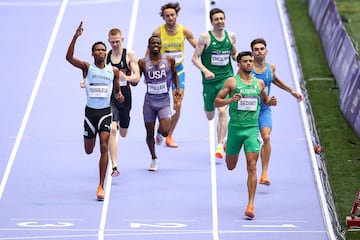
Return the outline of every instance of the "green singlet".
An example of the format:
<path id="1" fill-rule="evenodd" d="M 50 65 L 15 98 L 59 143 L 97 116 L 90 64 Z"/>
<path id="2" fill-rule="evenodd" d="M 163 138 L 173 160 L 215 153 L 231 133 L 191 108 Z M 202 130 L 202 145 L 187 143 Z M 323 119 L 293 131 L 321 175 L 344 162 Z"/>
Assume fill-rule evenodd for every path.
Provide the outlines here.
<path id="1" fill-rule="evenodd" d="M 260 145 L 258 127 L 258 120 L 260 109 L 261 98 L 260 97 L 260 89 L 258 85 L 258 80 L 254 77 L 251 84 L 246 84 L 241 80 L 239 75 L 235 75 L 236 83 L 236 87 L 230 95 L 230 99 L 235 93 L 242 93 L 242 98 L 238 102 L 234 102 L 229 104 L 229 111 L 230 119 L 228 129 L 228 136 L 226 148 L 226 154 L 230 155 L 234 155 L 239 153 L 243 144 L 245 153 L 250 152 L 260 152 Z"/>
<path id="2" fill-rule="evenodd" d="M 222 41 L 218 41 L 213 35 L 212 31 L 208 31 L 210 38 L 209 46 L 204 50 L 201 56 L 201 60 L 204 66 L 210 71 L 214 73 L 215 77 L 209 80 L 206 79 L 203 73 L 202 74 L 203 91 L 204 105 L 206 111 L 210 112 L 215 110 L 214 101 L 218 93 L 221 89 L 226 79 L 234 75 L 231 60 L 232 49 L 232 45 L 231 40 L 227 31 L 225 31 L 225 37 Z"/>

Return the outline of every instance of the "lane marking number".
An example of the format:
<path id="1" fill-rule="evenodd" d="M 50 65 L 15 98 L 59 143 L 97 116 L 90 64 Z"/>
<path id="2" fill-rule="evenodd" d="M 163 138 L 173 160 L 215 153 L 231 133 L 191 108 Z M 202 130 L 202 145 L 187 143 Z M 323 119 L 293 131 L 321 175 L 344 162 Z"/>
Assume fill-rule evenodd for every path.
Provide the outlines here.
<path id="1" fill-rule="evenodd" d="M 19 226 L 24 227 L 41 228 L 47 228 L 56 227 L 54 228 L 61 227 L 70 227 L 75 225 L 73 223 L 63 222 L 51 223 L 41 224 L 37 221 L 29 221 L 27 222 L 21 222 L 16 224 Z"/>
<path id="2" fill-rule="evenodd" d="M 131 223 L 130 226 L 132 228 L 152 227 L 153 228 L 183 228 L 188 226 L 186 224 L 178 223 L 156 223 L 152 224 L 142 223 Z"/>

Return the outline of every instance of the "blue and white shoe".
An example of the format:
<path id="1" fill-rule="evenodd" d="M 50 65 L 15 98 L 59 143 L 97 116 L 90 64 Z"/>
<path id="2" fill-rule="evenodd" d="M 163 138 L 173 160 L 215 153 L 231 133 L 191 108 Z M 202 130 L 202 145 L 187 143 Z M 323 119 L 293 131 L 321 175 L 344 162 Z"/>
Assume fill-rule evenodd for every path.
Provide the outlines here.
<path id="1" fill-rule="evenodd" d="M 157 133 L 156 138 L 156 143 L 157 145 L 161 145 L 163 142 L 164 137 L 159 133 Z"/>

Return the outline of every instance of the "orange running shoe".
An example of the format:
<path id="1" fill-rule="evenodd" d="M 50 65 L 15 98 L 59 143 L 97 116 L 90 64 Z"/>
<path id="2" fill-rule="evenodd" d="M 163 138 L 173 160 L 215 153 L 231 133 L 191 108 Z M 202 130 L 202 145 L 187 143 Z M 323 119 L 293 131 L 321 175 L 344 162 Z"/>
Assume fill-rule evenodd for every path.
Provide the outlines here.
<path id="1" fill-rule="evenodd" d="M 262 175 L 260 178 L 259 183 L 265 185 L 269 186 L 270 185 L 270 181 L 267 175 Z"/>
<path id="2" fill-rule="evenodd" d="M 97 191 L 97 200 L 99 201 L 103 201 L 105 196 L 103 187 L 100 185 L 99 184 Z"/>
<path id="3" fill-rule="evenodd" d="M 168 136 L 167 138 L 166 136 L 166 141 L 165 141 L 167 146 L 169 147 L 176 148 L 178 147 L 178 145 L 174 140 L 172 137 Z"/>
<path id="4" fill-rule="evenodd" d="M 218 144 L 215 154 L 215 157 L 221 159 L 223 158 L 224 154 L 224 149 L 222 144 Z"/>
<path id="5" fill-rule="evenodd" d="M 252 205 L 248 205 L 246 209 L 244 214 L 250 219 L 253 219 L 255 215 L 254 212 L 254 207 Z"/>

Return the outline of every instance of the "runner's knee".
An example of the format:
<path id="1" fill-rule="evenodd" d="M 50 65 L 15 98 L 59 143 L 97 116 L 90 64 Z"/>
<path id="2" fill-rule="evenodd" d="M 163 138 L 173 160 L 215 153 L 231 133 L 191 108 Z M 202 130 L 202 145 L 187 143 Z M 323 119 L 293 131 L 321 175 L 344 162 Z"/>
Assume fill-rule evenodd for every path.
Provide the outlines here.
<path id="1" fill-rule="evenodd" d="M 262 137 L 264 144 L 269 144 L 270 142 L 270 134 L 264 134 Z"/>

